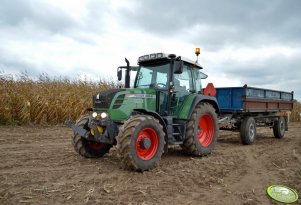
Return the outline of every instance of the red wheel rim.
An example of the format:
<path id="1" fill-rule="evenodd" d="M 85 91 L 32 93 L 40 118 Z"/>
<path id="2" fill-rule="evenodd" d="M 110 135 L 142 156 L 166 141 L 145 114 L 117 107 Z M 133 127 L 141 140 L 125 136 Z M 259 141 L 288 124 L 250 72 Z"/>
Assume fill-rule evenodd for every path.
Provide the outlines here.
<path id="1" fill-rule="evenodd" d="M 90 148 L 97 150 L 102 148 L 106 145 L 105 144 L 93 141 L 89 141 L 88 139 L 87 143 Z"/>
<path id="2" fill-rule="evenodd" d="M 211 143 L 213 139 L 214 133 L 214 125 L 212 117 L 208 114 L 204 114 L 199 120 L 198 125 L 198 139 L 201 145 L 205 147 L 209 146 Z"/>
<path id="3" fill-rule="evenodd" d="M 158 136 L 156 131 L 152 128 L 144 128 L 144 129 L 140 131 L 136 140 L 136 150 L 138 157 L 142 159 L 143 160 L 148 160 L 152 159 L 154 155 L 155 155 L 158 148 L 159 143 L 158 142 Z M 145 148 L 141 146 L 141 141 L 144 139 L 148 139 L 150 142 L 150 146 L 147 148 Z"/>

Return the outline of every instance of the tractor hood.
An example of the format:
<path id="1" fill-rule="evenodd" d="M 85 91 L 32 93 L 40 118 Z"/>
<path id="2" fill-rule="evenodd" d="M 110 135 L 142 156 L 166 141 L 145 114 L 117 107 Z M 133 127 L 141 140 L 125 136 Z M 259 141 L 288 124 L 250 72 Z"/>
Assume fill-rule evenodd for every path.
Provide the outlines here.
<path id="1" fill-rule="evenodd" d="M 106 111 L 111 119 L 116 121 L 120 121 L 125 120 L 129 118 L 134 109 L 145 109 L 149 110 L 156 111 L 156 90 L 152 88 L 129 88 L 125 89 L 113 89 L 98 93 L 93 97 L 93 111 L 99 112 Z"/>
<path id="2" fill-rule="evenodd" d="M 111 89 L 109 90 L 105 90 L 107 91 L 100 92 L 93 96 L 93 108 L 107 109 L 109 108 L 112 101 L 116 93 L 121 92 L 126 90 L 124 89 Z"/>

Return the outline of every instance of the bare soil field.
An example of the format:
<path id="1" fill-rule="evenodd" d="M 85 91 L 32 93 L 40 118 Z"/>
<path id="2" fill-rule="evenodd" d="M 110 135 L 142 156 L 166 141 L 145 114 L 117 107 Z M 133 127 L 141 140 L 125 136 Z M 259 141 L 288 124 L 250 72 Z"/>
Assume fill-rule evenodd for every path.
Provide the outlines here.
<path id="1" fill-rule="evenodd" d="M 210 156 L 201 158 L 188 156 L 182 153 L 180 147 L 171 147 L 168 154 L 163 156 L 159 166 L 153 170 L 142 173 L 127 171 L 120 168 L 119 161 L 114 147 L 105 157 L 98 159 L 86 159 L 76 154 L 72 147 L 70 138 L 72 134 L 71 129 L 61 126 L 46 127 L 14 126 L 8 126 L 0 127 L 0 204 L 279 204 L 266 196 L 266 187 L 271 184 L 282 184 L 295 188 L 301 195 L 301 123 L 290 123 L 289 130 L 283 139 L 274 138 L 271 130 L 267 128 L 259 129 L 256 144 L 249 146 L 241 145 L 238 133 L 230 132 L 221 132 L 215 150 Z M 301 203 L 300 198 L 297 204 Z"/>

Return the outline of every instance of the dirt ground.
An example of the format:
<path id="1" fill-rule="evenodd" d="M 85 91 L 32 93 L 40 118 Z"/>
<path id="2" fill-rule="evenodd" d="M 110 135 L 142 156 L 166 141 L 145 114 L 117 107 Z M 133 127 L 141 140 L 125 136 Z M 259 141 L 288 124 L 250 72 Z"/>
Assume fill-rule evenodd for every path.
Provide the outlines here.
<path id="1" fill-rule="evenodd" d="M 238 133 L 228 132 L 221 132 L 215 150 L 210 156 L 201 158 L 184 155 L 179 147 L 170 148 L 169 153 L 162 158 L 159 167 L 147 172 L 141 173 L 126 171 L 121 169 L 114 147 L 105 157 L 98 159 L 86 159 L 77 155 L 73 149 L 70 139 L 72 131 L 68 128 L 62 126 L 46 127 L 17 127 L 5 126 L 0 128 L 0 204 L 279 204 L 267 197 L 266 192 L 267 186 L 271 184 L 282 184 L 295 188 L 301 195 L 301 123 L 290 123 L 289 129 L 284 138 L 280 140 L 273 137 L 272 132 L 269 128 L 258 129 L 258 137 L 256 143 L 250 146 L 241 145 Z"/>

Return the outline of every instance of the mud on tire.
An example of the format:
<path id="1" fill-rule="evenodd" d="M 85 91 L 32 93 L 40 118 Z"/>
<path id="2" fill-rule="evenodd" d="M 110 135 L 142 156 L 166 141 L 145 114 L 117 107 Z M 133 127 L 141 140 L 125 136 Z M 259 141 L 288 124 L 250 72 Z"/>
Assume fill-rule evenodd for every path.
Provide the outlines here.
<path id="1" fill-rule="evenodd" d="M 142 171 L 148 170 L 154 168 L 158 163 L 164 151 L 164 146 L 165 142 L 164 138 L 165 134 L 162 126 L 157 119 L 151 116 L 147 115 L 134 115 L 127 120 L 120 129 L 117 138 L 117 149 L 118 155 L 121 161 L 123 168 L 131 170 Z"/>
<path id="2" fill-rule="evenodd" d="M 201 103 L 197 105 L 192 113 L 190 120 L 187 122 L 186 133 L 186 138 L 182 146 L 183 150 L 189 154 L 201 156 L 207 155 L 211 153 L 216 143 L 218 135 L 218 129 L 219 131 L 218 124 L 217 115 L 212 105 L 207 103 Z"/>
<path id="3" fill-rule="evenodd" d="M 108 152 L 112 146 L 113 145 L 108 144 L 91 141 L 84 138 L 77 134 L 75 134 L 72 139 L 72 143 L 76 152 L 83 156 L 87 158 L 96 158 L 101 157 Z M 89 118 L 89 116 L 87 115 L 82 117 L 76 122 L 76 125 L 83 128 L 87 130 L 89 130 L 88 124 Z"/>

